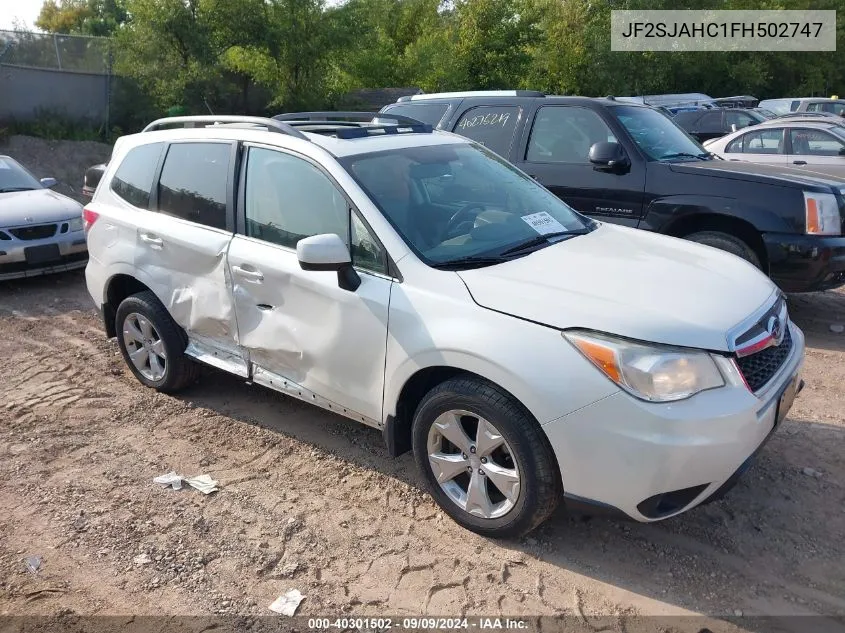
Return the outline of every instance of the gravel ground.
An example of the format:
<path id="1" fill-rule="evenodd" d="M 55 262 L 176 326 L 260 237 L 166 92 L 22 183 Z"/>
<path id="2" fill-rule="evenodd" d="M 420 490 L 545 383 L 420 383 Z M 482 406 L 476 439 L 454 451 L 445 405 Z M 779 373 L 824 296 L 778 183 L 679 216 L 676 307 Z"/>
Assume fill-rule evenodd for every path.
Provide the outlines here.
<path id="1" fill-rule="evenodd" d="M 272 615 L 267 606 L 287 589 L 298 588 L 306 597 L 297 612 L 304 615 L 569 615 L 593 631 L 592 616 L 611 616 L 610 630 L 628 631 L 653 615 L 709 614 L 714 632 L 733 615 L 818 614 L 845 619 L 845 493 L 845 466 L 841 457 L 845 435 L 845 335 L 831 330 L 830 324 L 845 323 L 845 292 L 791 296 L 791 315 L 807 334 L 806 387 L 786 421 L 736 488 L 724 500 L 661 523 L 648 525 L 556 515 L 540 529 L 519 543 L 488 540 L 456 527 L 422 491 L 411 457 L 388 458 L 379 432 L 208 368 L 197 385 L 175 398 L 143 388 L 125 368 L 115 342 L 106 339 L 85 288 L 82 272 L 0 284 L 0 614 L 62 616 L 69 614 Z M 221 483 L 221 491 L 205 496 L 196 490 L 162 490 L 151 479 L 172 470 L 187 475 L 208 473 Z M 26 570 L 24 559 L 33 555 L 43 559 L 37 575 Z"/>

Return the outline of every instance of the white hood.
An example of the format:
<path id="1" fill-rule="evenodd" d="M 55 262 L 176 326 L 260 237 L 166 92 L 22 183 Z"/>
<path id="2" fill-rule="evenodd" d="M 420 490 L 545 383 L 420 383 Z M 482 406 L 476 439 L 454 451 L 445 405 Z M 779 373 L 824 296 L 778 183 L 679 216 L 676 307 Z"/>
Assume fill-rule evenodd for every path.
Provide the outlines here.
<path id="1" fill-rule="evenodd" d="M 49 189 L 37 189 L 28 191 L 0 193 L 0 228 L 23 226 L 30 224 L 41 224 L 61 221 L 81 216 L 82 206 L 72 199 L 57 193 Z"/>
<path id="2" fill-rule="evenodd" d="M 777 287 L 752 265 L 737 257 L 709 247 L 640 230 L 604 224 L 587 235 L 575 237 L 507 263 L 459 272 L 475 301 L 484 307 L 557 328 L 586 328 L 645 341 L 714 350 L 728 351 L 727 333 L 773 298 Z"/>

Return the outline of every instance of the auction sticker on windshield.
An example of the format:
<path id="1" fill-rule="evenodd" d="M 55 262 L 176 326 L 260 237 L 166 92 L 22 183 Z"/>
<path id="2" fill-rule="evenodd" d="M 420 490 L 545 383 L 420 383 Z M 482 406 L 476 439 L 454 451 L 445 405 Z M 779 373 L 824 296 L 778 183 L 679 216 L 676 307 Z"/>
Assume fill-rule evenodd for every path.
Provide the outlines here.
<path id="1" fill-rule="evenodd" d="M 547 212 L 545 211 L 523 216 L 521 217 L 524 221 L 541 235 L 546 234 L 566 231 L 566 227 Z"/>

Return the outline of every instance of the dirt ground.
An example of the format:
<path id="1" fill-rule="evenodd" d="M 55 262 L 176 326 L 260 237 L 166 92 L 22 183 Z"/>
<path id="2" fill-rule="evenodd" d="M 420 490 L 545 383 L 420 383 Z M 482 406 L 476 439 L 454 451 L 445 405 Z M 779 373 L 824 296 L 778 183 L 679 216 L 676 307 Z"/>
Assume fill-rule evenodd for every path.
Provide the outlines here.
<path id="1" fill-rule="evenodd" d="M 111 154 L 111 145 L 90 141 L 62 141 L 48 140 L 27 136 L 13 135 L 4 139 L 0 138 L 0 154 L 10 156 L 30 170 L 38 178 L 52 177 L 57 179 L 59 183 L 54 190 L 84 203 L 81 193 L 85 171 L 88 167 L 107 161 Z"/>
<path id="2" fill-rule="evenodd" d="M 270 614 L 268 604 L 291 587 L 305 594 L 299 614 L 570 615 L 588 624 L 593 615 L 613 616 L 615 631 L 653 615 L 708 614 L 722 619 L 737 615 L 821 614 L 835 618 L 845 617 L 845 461 L 845 334 L 831 332 L 830 324 L 845 322 L 845 292 L 832 292 L 790 297 L 791 315 L 807 334 L 806 386 L 789 417 L 736 488 L 722 501 L 655 525 L 569 517 L 561 511 L 539 530 L 520 542 L 491 541 L 456 527 L 422 491 L 411 457 L 388 458 L 379 432 L 208 368 L 200 382 L 179 397 L 163 396 L 141 386 L 125 368 L 115 342 L 106 339 L 85 288 L 83 272 L 0 284 L 0 615 L 123 614 Z M 206 497 L 194 490 L 164 490 L 151 479 L 172 470 L 187 475 L 208 473 L 220 482 L 221 490 Z M 37 575 L 25 570 L 28 555 L 43 559 Z M 132 560 L 143 553 L 151 559 L 145 565 Z"/>

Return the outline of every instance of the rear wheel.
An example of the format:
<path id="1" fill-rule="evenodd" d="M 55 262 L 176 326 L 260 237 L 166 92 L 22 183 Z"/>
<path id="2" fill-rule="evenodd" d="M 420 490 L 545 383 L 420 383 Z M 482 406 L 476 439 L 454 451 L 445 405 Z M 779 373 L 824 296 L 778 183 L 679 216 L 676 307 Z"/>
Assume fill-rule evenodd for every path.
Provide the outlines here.
<path id="1" fill-rule="evenodd" d="M 729 234 L 718 231 L 702 231 L 685 236 L 685 239 L 698 243 L 710 246 L 730 253 L 744 259 L 759 269 L 762 269 L 760 260 L 754 249 L 741 239 Z"/>
<path id="2" fill-rule="evenodd" d="M 129 296 L 118 305 L 115 322 L 118 344 L 127 366 L 141 383 L 163 392 L 176 392 L 196 381 L 199 369 L 184 353 L 187 341 L 183 332 L 170 316 L 162 304 L 152 292 L 146 291 Z"/>
<path id="3" fill-rule="evenodd" d="M 436 387 L 424 397 L 415 414 L 412 429 L 415 460 L 434 499 L 459 524 L 482 535 L 497 537 L 518 537 L 528 532 L 548 518 L 557 505 L 562 494 L 559 473 L 551 447 L 536 421 L 509 395 L 494 385 L 482 380 L 468 377 L 449 380 Z"/>

